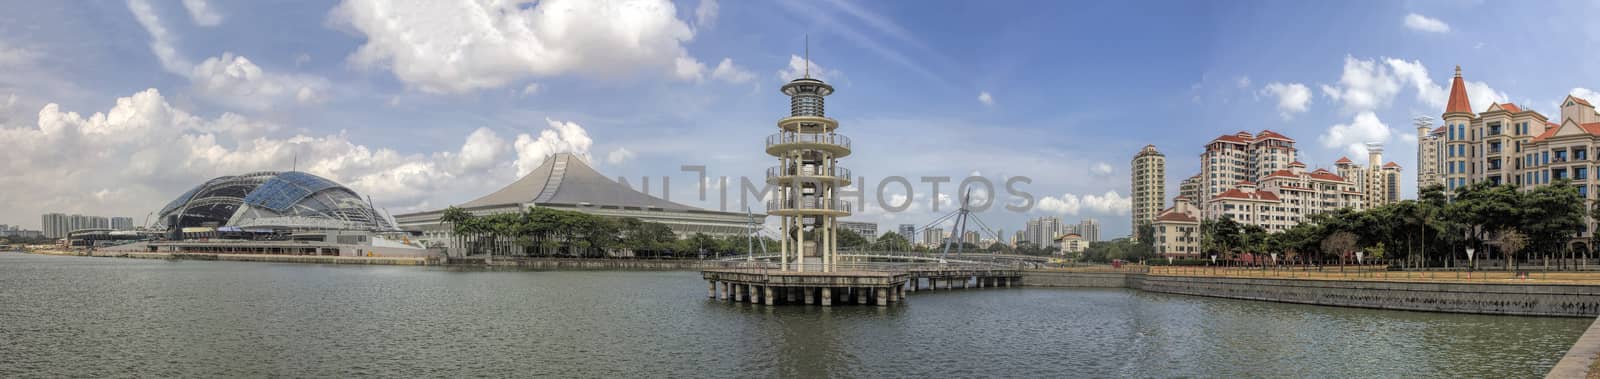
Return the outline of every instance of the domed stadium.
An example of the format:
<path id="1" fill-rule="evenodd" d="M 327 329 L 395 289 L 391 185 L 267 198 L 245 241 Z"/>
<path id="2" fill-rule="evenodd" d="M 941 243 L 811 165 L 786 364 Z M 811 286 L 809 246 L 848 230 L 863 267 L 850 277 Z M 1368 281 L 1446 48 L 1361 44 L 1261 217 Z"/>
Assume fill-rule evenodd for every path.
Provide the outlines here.
<path id="1" fill-rule="evenodd" d="M 235 176 L 218 177 L 193 188 L 170 202 L 158 212 L 159 227 L 171 230 L 196 227 L 219 228 L 223 227 L 286 230 L 325 229 L 379 231 L 392 231 L 397 229 L 354 191 L 327 179 L 303 172 L 288 171 L 284 172 L 258 172 Z"/>

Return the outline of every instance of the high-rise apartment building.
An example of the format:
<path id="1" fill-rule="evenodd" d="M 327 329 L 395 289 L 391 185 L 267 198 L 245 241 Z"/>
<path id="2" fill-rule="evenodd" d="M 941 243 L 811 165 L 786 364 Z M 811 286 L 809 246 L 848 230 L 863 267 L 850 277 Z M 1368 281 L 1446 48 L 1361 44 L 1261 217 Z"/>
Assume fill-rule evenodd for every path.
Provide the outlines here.
<path id="1" fill-rule="evenodd" d="M 922 238 L 922 245 L 928 247 L 937 247 L 943 245 L 945 237 L 945 232 L 943 228 L 929 228 L 924 230 Z"/>
<path id="2" fill-rule="evenodd" d="M 1346 156 L 1335 162 L 1337 174 L 1355 185 L 1357 191 L 1361 192 L 1364 204 L 1369 207 L 1379 206 L 1399 202 L 1399 190 L 1400 166 L 1395 162 L 1382 163 L 1383 145 L 1375 143 L 1368 143 L 1366 147 L 1368 151 L 1368 164 L 1364 166 L 1356 164 Z"/>
<path id="3" fill-rule="evenodd" d="M 59 213 L 49 213 L 41 216 L 41 228 L 47 238 L 61 238 L 65 236 L 70 226 L 70 216 Z"/>
<path id="4" fill-rule="evenodd" d="M 1181 181 L 1179 196 L 1174 201 L 1181 199 L 1188 202 L 1192 206 L 1198 208 L 1200 204 L 1200 200 L 1203 196 L 1202 190 L 1204 181 L 1202 174 L 1197 174 Z"/>
<path id="5" fill-rule="evenodd" d="M 898 224 L 898 233 L 909 243 L 913 243 L 916 241 L 915 234 L 916 229 L 916 225 L 912 224 Z"/>
<path id="6" fill-rule="evenodd" d="M 114 230 L 130 230 L 134 227 L 133 223 L 133 219 L 129 217 L 110 217 L 110 228 Z"/>
<path id="7" fill-rule="evenodd" d="M 1382 165 L 1382 145 L 1369 145 L 1368 165 L 1362 166 L 1345 157 L 1336 162 L 1337 172 L 1320 169 L 1308 171 L 1305 164 L 1296 160 L 1297 151 L 1291 138 L 1268 130 L 1254 135 L 1245 132 L 1217 137 L 1207 144 L 1206 151 L 1202 156 L 1202 174 L 1184 180 L 1175 202 L 1187 202 L 1198 210 L 1198 219 L 1230 218 L 1237 222 L 1259 226 L 1271 232 L 1283 231 L 1301 222 L 1309 215 L 1344 208 L 1360 209 L 1398 201 L 1400 166 L 1392 162 Z"/>
<path id="8" fill-rule="evenodd" d="M 1075 233 L 1079 234 L 1085 242 L 1095 242 L 1100 241 L 1100 225 L 1096 219 L 1082 219 L 1076 227 Z"/>
<path id="9" fill-rule="evenodd" d="M 1052 244 L 1061 231 L 1061 221 L 1058 217 L 1050 216 L 1046 216 L 1029 220 L 1026 225 L 1025 229 L 1024 240 L 1029 242 L 1038 247 L 1047 247 Z"/>
<path id="10" fill-rule="evenodd" d="M 1132 233 L 1137 237 L 1139 225 L 1150 223 L 1162 208 L 1166 195 L 1165 156 L 1152 145 L 1147 145 L 1133 158 L 1131 163 L 1132 167 L 1131 174 Z M 1053 235 L 1051 238 L 1041 241 L 1054 241 Z"/>

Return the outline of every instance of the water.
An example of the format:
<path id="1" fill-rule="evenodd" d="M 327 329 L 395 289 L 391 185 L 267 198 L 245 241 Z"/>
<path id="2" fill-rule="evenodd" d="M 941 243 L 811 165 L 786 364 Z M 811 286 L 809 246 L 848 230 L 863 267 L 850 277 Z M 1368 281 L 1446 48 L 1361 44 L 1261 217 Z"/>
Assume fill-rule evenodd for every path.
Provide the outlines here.
<path id="1" fill-rule="evenodd" d="M 769 307 L 706 300 L 706 284 L 693 272 L 472 272 L 433 267 L 346 266 L 63 257 L 0 253 L 0 377 L 73 376 L 233 377 L 238 376 L 345 377 L 357 376 L 740 377 L 1439 377 L 1541 377 L 1588 326 L 1588 319 L 1462 315 L 1307 306 L 1146 293 L 1128 290 L 1010 289 L 916 292 L 906 304 L 890 307 Z"/>

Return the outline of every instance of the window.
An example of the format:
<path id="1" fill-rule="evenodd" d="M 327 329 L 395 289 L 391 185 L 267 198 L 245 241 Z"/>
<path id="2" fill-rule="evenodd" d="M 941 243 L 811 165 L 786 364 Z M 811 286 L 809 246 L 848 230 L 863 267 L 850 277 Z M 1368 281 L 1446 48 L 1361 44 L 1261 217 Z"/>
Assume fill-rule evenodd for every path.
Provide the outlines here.
<path id="1" fill-rule="evenodd" d="M 1587 173 L 1587 167 L 1577 167 L 1573 169 L 1573 179 L 1578 180 L 1582 180 L 1586 179 Z"/>
<path id="2" fill-rule="evenodd" d="M 1575 148 L 1572 150 L 1573 160 L 1587 160 L 1587 148 Z"/>

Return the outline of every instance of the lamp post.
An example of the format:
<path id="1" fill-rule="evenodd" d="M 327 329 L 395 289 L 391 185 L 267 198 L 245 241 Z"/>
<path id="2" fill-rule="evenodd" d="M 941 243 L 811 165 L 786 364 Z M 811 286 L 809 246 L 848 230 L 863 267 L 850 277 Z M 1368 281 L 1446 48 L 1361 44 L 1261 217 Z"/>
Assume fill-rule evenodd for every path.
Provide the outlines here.
<path id="1" fill-rule="evenodd" d="M 1475 265 L 1474 256 L 1475 248 L 1471 247 L 1466 247 L 1465 251 L 1469 259 L 1469 268 L 1468 266 L 1469 271 L 1475 269 Z"/>

